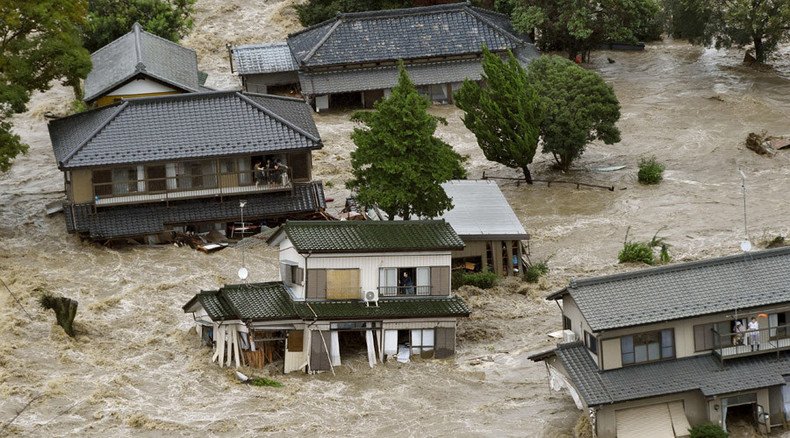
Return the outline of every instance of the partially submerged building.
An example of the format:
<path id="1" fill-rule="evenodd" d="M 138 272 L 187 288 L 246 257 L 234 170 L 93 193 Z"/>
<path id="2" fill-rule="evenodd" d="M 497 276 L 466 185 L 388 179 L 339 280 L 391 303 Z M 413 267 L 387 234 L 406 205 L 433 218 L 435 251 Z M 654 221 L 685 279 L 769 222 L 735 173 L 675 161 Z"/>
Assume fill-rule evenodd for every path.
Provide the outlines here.
<path id="1" fill-rule="evenodd" d="M 790 321 L 790 248 L 781 248 L 574 281 L 548 298 L 562 303 L 562 321 L 568 340 L 549 351 L 533 355 L 532 360 L 545 362 L 552 388 L 568 388 L 579 408 L 588 411 L 597 437 L 664 437 L 687 436 L 689 427 L 712 421 L 726 429 L 734 418 L 745 419 L 763 433 L 785 424 L 790 415 Z"/>
<path id="2" fill-rule="evenodd" d="M 506 15 L 475 7 L 467 2 L 433 6 L 355 13 L 341 13 L 334 18 L 289 35 L 285 43 L 238 46 L 231 49 L 232 69 L 240 74 L 245 91 L 270 92 L 275 89 L 292 88 L 298 83 L 301 93 L 318 111 L 339 105 L 371 107 L 376 100 L 387 95 L 398 80 L 398 62 L 402 60 L 412 80 L 422 93 L 437 102 L 452 102 L 452 95 L 466 79 L 478 81 L 482 76 L 482 47 L 503 55 L 509 50 L 525 65 L 539 54 L 528 37 L 517 33 Z"/>
<path id="3" fill-rule="evenodd" d="M 196 51 L 187 48 L 143 30 L 139 23 L 135 23 L 130 32 L 122 36 L 91 54 L 92 69 L 84 81 L 84 101 L 90 106 L 105 106 L 119 101 L 124 98 L 147 97 L 185 93 L 211 91 L 203 86 L 206 76 L 198 71 Z"/>
<path id="4" fill-rule="evenodd" d="M 450 279 L 451 251 L 462 248 L 464 244 L 445 221 L 399 221 L 395 222 L 351 221 L 289 221 L 269 238 L 269 243 L 279 247 L 281 282 L 226 286 L 215 291 L 200 292 L 183 307 L 185 312 L 194 313 L 196 322 L 207 344 L 214 345 L 214 360 L 227 365 L 239 365 L 244 362 L 262 364 L 281 356 L 285 372 L 300 371 L 328 371 L 341 364 L 344 356 L 365 350 L 370 366 L 391 356 L 406 361 L 410 355 L 418 355 L 424 358 L 445 358 L 454 355 L 457 318 L 467 317 L 470 312 L 462 299 L 451 292 Z M 254 359 L 259 355 L 266 356 L 263 360 Z"/>
<path id="5" fill-rule="evenodd" d="M 64 176 L 66 199 L 64 209 L 68 231 L 96 240 L 156 235 L 169 230 L 224 230 L 240 220 L 240 201 L 245 200 L 245 221 L 275 225 L 289 218 L 309 217 L 325 208 L 322 183 L 312 180 L 312 151 L 323 146 L 309 108 L 303 101 L 281 97 L 235 92 L 209 92 L 126 100 L 50 122 L 49 129 L 55 157 Z M 256 177 L 253 168 L 257 162 L 271 164 Z"/>

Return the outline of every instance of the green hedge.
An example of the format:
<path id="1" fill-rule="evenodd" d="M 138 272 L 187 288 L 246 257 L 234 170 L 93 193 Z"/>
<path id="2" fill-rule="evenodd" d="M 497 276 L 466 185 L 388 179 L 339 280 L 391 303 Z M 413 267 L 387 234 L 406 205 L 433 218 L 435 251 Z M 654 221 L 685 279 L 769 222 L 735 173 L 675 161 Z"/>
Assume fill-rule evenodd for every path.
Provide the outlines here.
<path id="1" fill-rule="evenodd" d="M 451 282 L 453 290 L 460 288 L 461 286 L 468 285 L 474 286 L 483 289 L 487 289 L 492 288 L 496 283 L 499 277 L 494 273 L 489 271 L 485 271 L 473 273 L 468 273 L 462 270 L 453 270 Z"/>
<path id="2" fill-rule="evenodd" d="M 728 438 L 728 433 L 723 430 L 720 426 L 712 423 L 706 423 L 694 427 L 689 430 L 690 438 Z"/>

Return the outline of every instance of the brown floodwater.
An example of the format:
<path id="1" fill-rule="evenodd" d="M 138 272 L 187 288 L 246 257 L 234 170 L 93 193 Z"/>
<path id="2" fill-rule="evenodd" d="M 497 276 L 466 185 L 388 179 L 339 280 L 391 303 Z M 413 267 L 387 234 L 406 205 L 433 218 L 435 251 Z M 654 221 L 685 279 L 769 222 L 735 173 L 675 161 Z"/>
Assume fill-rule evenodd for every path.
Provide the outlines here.
<path id="1" fill-rule="evenodd" d="M 790 135 L 790 47 L 784 47 L 774 70 L 757 71 L 740 65 L 740 51 L 714 51 L 672 41 L 651 45 L 642 53 L 597 52 L 590 67 L 612 84 L 622 105 L 622 142 L 615 145 L 593 144 L 567 175 L 552 170 L 551 156 L 538 155 L 532 171 L 537 179 L 560 179 L 615 187 L 614 191 L 541 183 L 529 186 L 502 180 L 500 186 L 531 235 L 532 258 L 550 258 L 551 275 L 538 286 L 505 285 L 490 292 L 464 291 L 474 316 L 461 324 L 458 354 L 453 360 L 391 364 L 368 369 L 365 357 L 348 359 L 335 376 L 277 375 L 283 388 L 257 388 L 237 384 L 231 373 L 210 363 L 210 353 L 200 346 L 182 306 L 195 292 L 233 282 L 243 254 L 254 282 L 277 278 L 277 252 L 258 241 L 210 255 L 171 246 L 110 248 L 82 242 L 65 232 L 63 216 L 45 217 L 44 204 L 62 198 L 62 176 L 54 163 L 43 114 L 65 112 L 72 95 L 61 86 L 33 97 L 29 112 L 14 118 L 15 129 L 31 147 L 0 180 L 0 275 L 33 318 L 29 320 L 4 288 L 0 294 L 0 429 L 30 400 L 37 397 L 2 433 L 25 436 L 106 435 L 252 436 L 257 434 L 459 436 L 569 436 L 578 414 L 569 397 L 549 391 L 543 366 L 529 362 L 525 357 L 550 345 L 545 334 L 560 327 L 558 307 L 539 298 L 575 277 L 635 268 L 617 266 L 616 254 L 629 227 L 631 239 L 649 239 L 660 228 L 676 261 L 738 252 L 738 243 L 745 238 L 740 169 L 746 174 L 749 236 L 755 244 L 777 235 L 787 235 L 790 212 L 790 150 L 768 159 L 743 147 L 748 131 Z M 195 32 L 185 42 L 196 48 L 214 87 L 231 86 L 237 82 L 227 71 L 223 42 L 272 41 L 297 28 L 288 2 L 209 1 L 199 1 Z M 316 153 L 315 176 L 327 182 L 331 213 L 342 208 L 352 146 L 348 111 L 315 115 L 326 148 Z M 485 160 L 453 106 L 436 106 L 431 111 L 449 121 L 437 134 L 469 157 L 469 176 L 517 177 L 519 172 Z M 54 316 L 37 308 L 35 298 L 46 290 L 79 300 L 77 340 L 68 339 L 53 323 Z M 657 186 L 640 186 L 635 179 L 638 159 L 654 155 L 667 166 L 664 182 Z M 612 165 L 626 168 L 610 172 L 595 171 Z"/>

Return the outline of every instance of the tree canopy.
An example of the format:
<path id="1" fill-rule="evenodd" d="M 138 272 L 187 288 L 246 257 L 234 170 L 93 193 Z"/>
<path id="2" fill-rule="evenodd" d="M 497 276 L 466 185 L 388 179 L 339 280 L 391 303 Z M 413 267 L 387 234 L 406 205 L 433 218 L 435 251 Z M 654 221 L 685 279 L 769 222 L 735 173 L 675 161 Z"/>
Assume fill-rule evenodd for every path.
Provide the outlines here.
<path id="1" fill-rule="evenodd" d="M 434 217 L 451 208 L 452 204 L 440 185 L 447 180 L 466 177 L 462 164 L 464 159 L 446 143 L 433 135 L 439 122 L 446 123 L 443 119 L 428 114 L 429 100 L 419 94 L 401 63 L 398 83 L 388 98 L 381 99 L 374 104 L 374 111 L 357 111 L 351 118 L 363 124 L 365 128 L 355 128 L 350 137 L 358 148 L 351 153 L 352 177 L 346 184 L 348 188 L 357 191 L 357 198 L 362 205 L 371 206 L 376 204 L 392 219 L 397 216 L 407 219 L 413 215 L 420 217 Z"/>
<path id="2" fill-rule="evenodd" d="M 582 155 L 586 146 L 597 139 L 611 145 L 620 141 L 620 130 L 614 125 L 620 119 L 620 106 L 612 88 L 596 73 L 585 69 L 564 58 L 556 56 L 542 56 L 530 63 L 527 73 L 529 80 L 535 87 L 545 106 L 545 115 L 540 128 L 543 153 L 552 153 L 559 168 L 567 170 L 573 161 Z"/>
<path id="3" fill-rule="evenodd" d="M 8 170 L 14 157 L 27 151 L 27 146 L 22 143 L 19 137 L 11 132 L 11 124 L 8 119 L 14 114 L 25 111 L 31 95 L 35 91 L 44 91 L 50 88 L 51 81 L 59 80 L 65 85 L 79 89 L 80 79 L 85 77 L 91 68 L 89 53 L 82 47 L 79 26 L 84 24 L 87 3 L 83 0 L 16 0 L 0 2 L 0 33 L 2 52 L 0 56 L 0 171 Z"/>
<path id="4" fill-rule="evenodd" d="M 659 12 L 662 10 L 656 0 L 602 0 L 595 2 L 580 0 L 510 0 L 513 8 L 512 17 L 514 27 L 521 32 L 530 33 L 536 29 L 536 43 L 543 51 L 566 51 L 571 59 L 579 54 L 587 58 L 590 51 L 607 42 L 635 43 L 641 40 L 659 39 L 663 26 Z"/>
<path id="5" fill-rule="evenodd" d="M 84 43 L 86 48 L 93 52 L 129 32 L 135 22 L 139 22 L 144 30 L 166 39 L 177 42 L 192 28 L 193 22 L 191 18 L 196 0 L 88 0 L 88 21 L 84 28 Z"/>
<path id="6" fill-rule="evenodd" d="M 464 124 L 476 137 L 479 145 L 487 159 L 514 168 L 522 170 L 527 182 L 531 184 L 532 180 L 528 165 L 532 163 L 537 147 L 540 133 L 539 126 L 543 119 L 543 103 L 530 83 L 525 71 L 511 52 L 506 60 L 484 48 L 483 53 L 483 86 L 467 79 L 455 96 L 456 105 L 465 112 L 463 119 Z"/>
<path id="7" fill-rule="evenodd" d="M 768 61 L 781 42 L 790 39 L 790 0 L 670 0 L 670 5 L 675 15 L 671 22 L 671 32 L 687 38 L 694 43 L 721 48 L 753 46 L 755 60 L 762 63 Z"/>

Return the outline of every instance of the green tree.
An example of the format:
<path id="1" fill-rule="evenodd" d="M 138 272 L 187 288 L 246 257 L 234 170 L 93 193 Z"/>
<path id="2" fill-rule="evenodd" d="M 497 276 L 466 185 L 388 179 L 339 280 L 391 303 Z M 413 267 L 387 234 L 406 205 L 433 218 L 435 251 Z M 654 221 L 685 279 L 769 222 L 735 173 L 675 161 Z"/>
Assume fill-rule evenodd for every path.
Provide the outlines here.
<path id="1" fill-rule="evenodd" d="M 191 18 L 196 0 L 89 0 L 88 21 L 84 29 L 84 39 L 85 47 L 93 52 L 129 32 L 135 22 L 139 22 L 145 30 L 166 39 L 177 42 L 192 28 L 194 22 Z"/>
<path id="2" fill-rule="evenodd" d="M 573 161 L 582 155 L 587 145 L 597 139 L 607 144 L 620 142 L 620 130 L 614 125 L 620 119 L 620 106 L 612 88 L 596 73 L 585 69 L 561 57 L 555 56 L 543 56 L 530 63 L 527 73 L 529 80 L 535 87 L 545 106 L 545 116 L 540 128 L 543 145 L 542 152 L 553 154 L 559 168 L 567 170 Z"/>
<path id="3" fill-rule="evenodd" d="M 692 43 L 723 48 L 753 46 L 755 59 L 761 63 L 766 62 L 781 42 L 790 39 L 790 0 L 679 0 L 678 9 L 685 13 L 684 17 L 690 17 L 695 23 L 704 24 L 698 28 L 702 31 L 688 34 Z"/>
<path id="4" fill-rule="evenodd" d="M 527 33 L 537 30 L 536 37 L 538 46 L 545 51 L 566 51 L 571 59 L 580 54 L 587 60 L 590 52 L 604 42 L 619 42 L 634 43 L 646 39 L 656 39 L 660 36 L 661 26 L 659 13 L 661 9 L 656 0 L 603 0 L 592 2 L 585 0 L 512 0 L 513 6 L 512 18 L 514 27 L 521 32 Z"/>
<path id="5" fill-rule="evenodd" d="M 35 91 L 44 91 L 50 88 L 51 81 L 59 80 L 65 85 L 75 88 L 75 93 L 79 94 L 80 79 L 86 76 L 91 67 L 89 53 L 82 47 L 79 28 L 85 21 L 86 5 L 85 0 L 2 0 L 0 4 L 0 44 L 2 51 L 0 58 L 0 171 L 7 171 L 11 165 L 11 160 L 19 154 L 27 152 L 27 147 L 18 136 L 12 133 L 9 119 L 13 114 L 25 111 L 31 95 Z"/>
<path id="6" fill-rule="evenodd" d="M 437 125 L 446 121 L 427 113 L 430 102 L 418 93 L 401 63 L 398 83 L 388 98 L 377 101 L 374 106 L 374 111 L 359 111 L 352 116 L 352 120 L 365 124 L 365 128 L 355 128 L 350 137 L 358 148 L 351 153 L 352 172 L 353 178 L 346 183 L 347 187 L 358 192 L 357 197 L 361 204 L 369 206 L 376 204 L 393 219 L 396 215 L 406 219 L 413 215 L 420 217 L 434 217 L 451 208 L 452 204 L 440 185 L 447 180 L 466 177 L 462 164 L 464 159 L 446 143 L 434 136 Z"/>
<path id="7" fill-rule="evenodd" d="M 543 117 L 543 105 L 534 88 L 532 87 L 525 71 L 513 55 L 509 52 L 507 61 L 483 48 L 483 86 L 467 79 L 454 97 L 457 106 L 464 111 L 463 121 L 466 127 L 475 134 L 479 145 L 487 159 L 514 168 L 522 170 L 527 183 L 532 184 L 532 178 L 528 166 L 534 159 L 540 134 L 539 127 Z"/>

